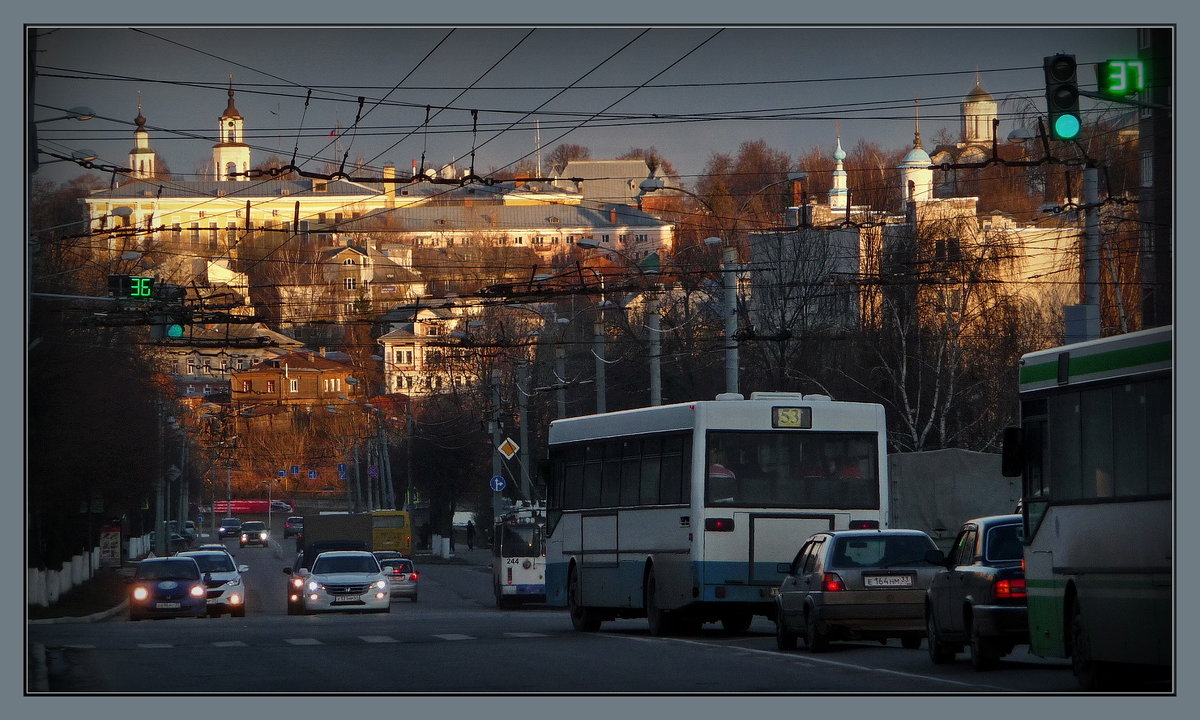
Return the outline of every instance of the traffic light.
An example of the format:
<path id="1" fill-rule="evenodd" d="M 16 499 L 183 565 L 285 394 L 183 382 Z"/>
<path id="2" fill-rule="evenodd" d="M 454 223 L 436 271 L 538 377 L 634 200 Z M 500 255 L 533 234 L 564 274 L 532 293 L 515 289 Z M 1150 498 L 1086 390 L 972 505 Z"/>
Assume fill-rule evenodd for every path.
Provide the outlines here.
<path id="1" fill-rule="evenodd" d="M 1079 92 L 1077 84 L 1077 73 L 1075 56 L 1070 54 L 1058 54 L 1044 58 L 1044 68 L 1048 117 L 1051 138 L 1058 140 L 1071 140 L 1078 136 L 1082 125 L 1079 108 Z"/>
<path id="2" fill-rule="evenodd" d="M 153 313 L 151 317 L 151 337 L 155 339 L 176 339 L 188 336 L 192 320 L 191 310 L 181 307 L 174 307 Z"/>

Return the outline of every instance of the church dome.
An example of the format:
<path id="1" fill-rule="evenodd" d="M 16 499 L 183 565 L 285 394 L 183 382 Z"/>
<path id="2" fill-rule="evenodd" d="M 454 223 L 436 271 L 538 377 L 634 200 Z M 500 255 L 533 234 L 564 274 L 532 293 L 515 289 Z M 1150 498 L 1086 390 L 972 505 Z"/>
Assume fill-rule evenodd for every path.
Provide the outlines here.
<path id="1" fill-rule="evenodd" d="M 985 102 L 994 102 L 993 97 L 981 87 L 981 85 L 977 82 L 976 86 L 968 93 L 964 99 L 964 103 Z"/>
<path id="2" fill-rule="evenodd" d="M 902 163 L 903 166 L 918 165 L 931 165 L 932 161 L 928 153 L 922 148 L 918 146 L 910 150 L 904 157 Z"/>

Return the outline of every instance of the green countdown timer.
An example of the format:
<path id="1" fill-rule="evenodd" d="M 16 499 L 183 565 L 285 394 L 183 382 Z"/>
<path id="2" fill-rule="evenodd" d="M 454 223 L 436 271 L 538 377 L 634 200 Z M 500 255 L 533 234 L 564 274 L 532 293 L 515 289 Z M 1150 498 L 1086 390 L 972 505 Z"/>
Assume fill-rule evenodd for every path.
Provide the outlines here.
<path id="1" fill-rule="evenodd" d="M 1096 64 L 1096 73 L 1099 92 L 1107 95 L 1124 96 L 1140 93 L 1145 89 L 1147 72 L 1145 61 L 1134 59 L 1111 59 Z"/>
<path id="2" fill-rule="evenodd" d="M 149 301 L 157 299 L 157 288 L 154 277 L 146 277 L 126 275 L 109 275 L 109 292 L 114 298 L 142 301 Z"/>

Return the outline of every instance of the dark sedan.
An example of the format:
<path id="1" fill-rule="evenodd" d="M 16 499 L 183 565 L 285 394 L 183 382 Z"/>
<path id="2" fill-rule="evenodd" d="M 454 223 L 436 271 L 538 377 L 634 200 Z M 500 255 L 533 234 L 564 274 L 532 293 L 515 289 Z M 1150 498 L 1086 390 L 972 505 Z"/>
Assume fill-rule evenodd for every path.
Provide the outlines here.
<path id="1" fill-rule="evenodd" d="M 129 581 L 129 619 L 133 621 L 154 617 L 205 617 L 207 613 L 207 591 L 200 568 L 195 559 L 186 556 L 146 558 L 139 563 L 134 575 Z"/>
<path id="2" fill-rule="evenodd" d="M 926 621 L 929 654 L 934 663 L 947 663 L 965 646 L 969 647 L 972 663 L 977 670 L 991 669 L 1017 645 L 1029 643 L 1025 577 L 1022 567 L 1022 517 L 1018 515 L 1002 515 L 969 520 L 960 528 L 948 557 L 941 560 L 945 568 L 936 574 L 927 592 Z"/>
<path id="3" fill-rule="evenodd" d="M 222 520 L 218 529 L 218 538 L 223 539 L 230 537 L 236 537 L 240 534 L 242 522 L 239 518 L 227 517 Z"/>

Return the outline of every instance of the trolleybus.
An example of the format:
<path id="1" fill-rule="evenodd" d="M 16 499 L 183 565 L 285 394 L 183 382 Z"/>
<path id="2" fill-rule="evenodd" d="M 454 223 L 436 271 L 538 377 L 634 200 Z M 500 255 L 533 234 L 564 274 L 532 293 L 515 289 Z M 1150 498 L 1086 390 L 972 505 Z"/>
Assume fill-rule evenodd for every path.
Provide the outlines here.
<path id="1" fill-rule="evenodd" d="M 1040 657 L 1071 657 L 1073 670 L 1084 689 L 1102 689 L 1124 681 L 1136 669 L 1170 667 L 1172 635 L 1172 328 L 1168 326 L 1026 354 L 1019 369 L 1022 428 L 1009 430 L 1005 436 L 1004 471 L 1010 476 L 1022 475 L 1022 502 L 1031 650 Z"/>
<path id="2" fill-rule="evenodd" d="M 518 501 L 513 508 L 496 519 L 492 536 L 493 568 L 493 588 L 497 607 L 506 608 L 525 602 L 543 602 L 545 598 L 545 545 L 544 540 L 545 510 L 542 505 Z"/>
<path id="3" fill-rule="evenodd" d="M 746 631 L 755 614 L 769 617 L 774 613 L 773 597 L 783 578 L 776 565 L 790 562 L 808 535 L 823 530 L 886 527 L 887 479 L 885 414 L 881 405 L 832 401 L 828 397 L 783 393 L 753 393 L 748 401 L 739 394 L 723 394 L 715 399 L 556 420 L 550 424 L 547 475 L 547 605 L 567 607 L 576 630 L 596 631 L 604 620 L 645 616 L 653 635 L 698 629 L 703 622 L 720 621 L 728 632 Z"/>

